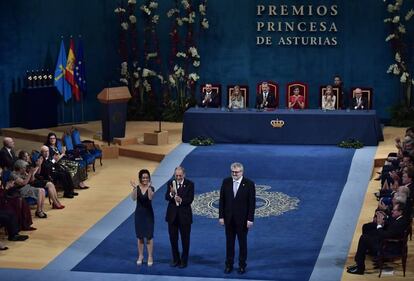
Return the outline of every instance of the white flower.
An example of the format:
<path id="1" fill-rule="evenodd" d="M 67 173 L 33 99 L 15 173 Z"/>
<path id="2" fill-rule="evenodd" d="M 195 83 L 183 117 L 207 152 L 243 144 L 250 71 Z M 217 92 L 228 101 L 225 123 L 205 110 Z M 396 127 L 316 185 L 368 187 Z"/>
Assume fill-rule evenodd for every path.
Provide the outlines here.
<path id="1" fill-rule="evenodd" d="M 206 13 L 206 6 L 202 4 L 200 4 L 199 7 L 199 11 L 201 15 L 205 15 Z"/>
<path id="2" fill-rule="evenodd" d="M 137 20 L 135 16 L 133 15 L 131 15 L 130 14 L 129 19 L 131 23 L 136 23 Z"/>
<path id="3" fill-rule="evenodd" d="M 146 68 L 144 68 L 142 72 L 142 77 L 145 77 L 152 76 L 156 75 L 156 72 L 153 71 Z"/>
<path id="4" fill-rule="evenodd" d="M 405 20 L 408 21 L 409 21 L 414 14 L 414 9 L 412 9 L 408 11 L 405 17 Z"/>
<path id="5" fill-rule="evenodd" d="M 189 18 L 188 22 L 190 23 L 194 23 L 195 19 L 196 16 L 194 11 L 189 14 Z"/>
<path id="6" fill-rule="evenodd" d="M 136 0 L 128 0 L 128 4 L 136 4 Z"/>
<path id="7" fill-rule="evenodd" d="M 204 17 L 201 23 L 201 24 L 204 29 L 208 29 L 209 27 L 209 23 L 207 19 L 205 18 Z"/>
<path id="8" fill-rule="evenodd" d="M 195 73 L 190 73 L 189 75 L 189 79 L 193 80 L 194 81 L 200 80 L 199 79 L 200 77 Z"/>
<path id="9" fill-rule="evenodd" d="M 406 30 L 404 25 L 402 24 L 401 23 L 398 27 L 399 32 L 402 33 L 406 33 Z"/>
<path id="10" fill-rule="evenodd" d="M 175 19 L 177 20 L 177 24 L 180 26 L 184 25 L 183 24 L 183 20 L 180 18 Z"/>
<path id="11" fill-rule="evenodd" d="M 169 18 L 172 17 L 176 12 L 178 15 L 179 11 L 178 9 L 171 9 L 167 12 L 167 15 Z"/>
<path id="12" fill-rule="evenodd" d="M 174 67 L 174 71 L 176 71 L 179 67 L 180 66 L 176 65 Z"/>
<path id="13" fill-rule="evenodd" d="M 127 22 L 123 22 L 122 21 L 121 26 L 124 30 L 128 30 L 128 29 L 129 26 Z"/>
<path id="14" fill-rule="evenodd" d="M 391 22 L 391 18 L 386 18 L 385 20 L 384 18 L 384 23 Z"/>
<path id="15" fill-rule="evenodd" d="M 120 78 L 120 82 L 126 84 L 124 85 L 128 85 L 128 80 L 124 78 Z"/>
<path id="16" fill-rule="evenodd" d="M 161 83 L 165 82 L 164 81 L 164 77 L 161 75 L 157 75 L 157 76 Z"/>
<path id="17" fill-rule="evenodd" d="M 401 57 L 399 53 L 397 51 L 395 55 L 395 59 L 397 62 L 401 62 Z"/>
<path id="18" fill-rule="evenodd" d="M 175 69 L 175 73 L 174 73 L 177 77 L 184 76 L 185 74 L 184 69 L 180 68 L 182 67 L 177 67 L 177 69 Z"/>
<path id="19" fill-rule="evenodd" d="M 148 15 L 151 15 L 151 11 L 146 5 L 142 5 L 140 8 L 142 11 Z"/>
<path id="20" fill-rule="evenodd" d="M 396 64 L 391 64 L 393 65 L 390 65 L 387 71 L 387 73 L 391 73 L 393 71 L 394 67 Z"/>
<path id="21" fill-rule="evenodd" d="M 153 1 L 151 1 L 149 5 L 149 8 L 154 9 L 156 9 L 158 7 L 158 3 Z"/>
<path id="22" fill-rule="evenodd" d="M 137 80 L 134 85 L 134 88 L 139 88 L 140 84 L 140 80 Z"/>
<path id="23" fill-rule="evenodd" d="M 394 12 L 395 6 L 391 4 L 390 3 L 387 7 L 387 11 L 391 13 Z"/>
<path id="24" fill-rule="evenodd" d="M 168 79 L 171 86 L 175 87 L 176 86 L 176 82 L 173 76 L 174 75 L 169 75 Z"/>
<path id="25" fill-rule="evenodd" d="M 126 10 L 122 8 L 117 8 L 113 11 L 116 13 L 126 12 Z"/>
<path id="26" fill-rule="evenodd" d="M 400 74 L 400 70 L 397 65 L 395 65 L 393 70 L 393 74 L 395 75 L 399 75 Z"/>
<path id="27" fill-rule="evenodd" d="M 190 52 L 192 57 L 196 57 L 199 58 L 198 52 L 196 48 L 194 47 L 190 47 L 188 51 Z"/>
<path id="28" fill-rule="evenodd" d="M 189 22 L 189 19 L 187 17 L 183 17 L 182 19 L 181 17 L 182 22 Z"/>
<path id="29" fill-rule="evenodd" d="M 200 61 L 194 61 L 193 64 L 194 67 L 199 67 L 200 65 Z"/>
<path id="30" fill-rule="evenodd" d="M 154 15 L 152 18 L 152 22 L 156 24 L 157 22 L 158 24 L 159 16 L 160 15 Z"/>
<path id="31" fill-rule="evenodd" d="M 157 55 L 157 52 L 152 52 L 154 53 L 148 53 L 146 57 L 146 60 L 150 60 L 149 59 L 157 57 L 158 53 Z"/>
<path id="32" fill-rule="evenodd" d="M 182 0 L 181 2 L 184 8 L 187 9 L 191 6 L 190 5 L 188 1 L 189 0 Z"/>
<path id="33" fill-rule="evenodd" d="M 134 79 L 135 78 L 139 78 L 139 73 L 137 72 L 133 72 Z"/>
<path id="34" fill-rule="evenodd" d="M 398 23 L 400 21 L 400 17 L 399 16 L 395 16 L 392 20 L 393 23 Z"/>
<path id="35" fill-rule="evenodd" d="M 385 40 L 387 42 L 394 38 L 395 38 L 395 34 L 391 34 L 387 36 Z"/>
<path id="36" fill-rule="evenodd" d="M 144 79 L 143 85 L 146 92 L 150 92 L 151 90 L 151 86 L 146 79 L 145 81 Z"/>
<path id="37" fill-rule="evenodd" d="M 409 74 L 407 72 L 403 72 L 403 73 L 400 78 L 400 82 L 402 83 L 406 83 L 407 81 L 408 76 L 409 78 Z"/>
<path id="38" fill-rule="evenodd" d="M 127 62 L 122 62 L 121 65 L 121 75 L 126 76 L 128 71 L 128 66 Z"/>
<path id="39" fill-rule="evenodd" d="M 181 57 L 186 58 L 187 57 L 186 53 L 182 52 L 177 52 L 176 57 Z"/>

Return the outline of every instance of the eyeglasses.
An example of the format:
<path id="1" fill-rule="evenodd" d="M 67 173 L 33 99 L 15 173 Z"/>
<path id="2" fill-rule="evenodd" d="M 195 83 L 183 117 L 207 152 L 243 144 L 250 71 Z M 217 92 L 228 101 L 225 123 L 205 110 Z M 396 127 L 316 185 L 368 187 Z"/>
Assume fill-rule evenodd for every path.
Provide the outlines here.
<path id="1" fill-rule="evenodd" d="M 232 170 L 231 172 L 235 174 L 241 173 L 241 171 L 236 171 Z"/>

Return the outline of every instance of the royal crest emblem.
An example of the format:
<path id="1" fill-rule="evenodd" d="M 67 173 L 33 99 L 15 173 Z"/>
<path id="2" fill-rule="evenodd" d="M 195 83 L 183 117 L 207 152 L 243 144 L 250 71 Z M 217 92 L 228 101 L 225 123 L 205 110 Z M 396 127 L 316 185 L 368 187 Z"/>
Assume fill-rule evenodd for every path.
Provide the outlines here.
<path id="1" fill-rule="evenodd" d="M 291 197 L 284 193 L 280 192 L 270 192 L 271 186 L 263 185 L 256 185 L 256 208 L 255 217 L 263 217 L 278 216 L 284 213 L 298 208 L 300 200 L 295 197 Z M 220 190 L 215 190 L 213 191 L 196 195 L 192 204 L 193 213 L 205 217 L 218 219 L 219 213 L 219 204 Z"/>

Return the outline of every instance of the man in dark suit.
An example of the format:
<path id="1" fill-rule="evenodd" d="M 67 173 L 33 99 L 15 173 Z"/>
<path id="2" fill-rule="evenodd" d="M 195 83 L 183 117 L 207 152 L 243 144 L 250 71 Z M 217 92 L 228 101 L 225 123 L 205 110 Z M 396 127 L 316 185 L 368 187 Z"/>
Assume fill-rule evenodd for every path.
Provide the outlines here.
<path id="1" fill-rule="evenodd" d="M 276 105 L 275 94 L 270 92 L 269 90 L 269 86 L 267 82 L 262 82 L 261 87 L 261 93 L 258 93 L 256 97 L 256 108 L 260 109 L 267 108 L 276 108 Z"/>
<path id="2" fill-rule="evenodd" d="M 356 110 L 370 109 L 368 107 L 368 103 L 366 97 L 363 97 L 362 94 L 362 90 L 359 88 L 358 88 L 354 90 L 355 96 L 352 100 L 352 108 Z"/>
<path id="3" fill-rule="evenodd" d="M 218 92 L 212 90 L 212 84 L 206 84 L 205 87 L 205 91 L 202 92 L 201 99 L 201 106 L 204 107 L 211 107 L 216 108 L 220 106 L 220 100 L 219 93 L 216 93 Z"/>
<path id="4" fill-rule="evenodd" d="M 168 202 L 168 205 L 166 215 L 166 220 L 168 223 L 168 227 L 173 259 L 170 266 L 175 267 L 184 268 L 188 265 L 188 261 L 190 242 L 190 236 L 192 220 L 192 211 L 191 207 L 194 197 L 194 186 L 193 182 L 185 178 L 185 171 L 183 167 L 176 167 L 174 174 L 174 179 L 168 182 L 165 198 Z M 178 246 L 179 233 L 180 233 L 182 245 L 182 253 L 180 258 Z"/>
<path id="5" fill-rule="evenodd" d="M 226 259 L 224 272 L 228 274 L 233 270 L 233 266 L 235 253 L 235 239 L 237 235 L 239 243 L 239 268 L 238 273 L 242 274 L 246 272 L 247 248 L 247 237 L 248 229 L 253 226 L 256 201 L 255 186 L 254 182 L 242 176 L 244 169 L 242 163 L 235 163 L 231 164 L 231 170 L 232 176 L 225 179 L 223 181 L 220 192 L 219 209 L 219 220 L 220 224 L 225 226 L 226 240 Z"/>
<path id="6" fill-rule="evenodd" d="M 379 249 L 381 241 L 388 238 L 401 238 L 407 228 L 407 221 L 403 215 L 403 211 L 406 205 L 399 203 L 395 204 L 392 210 L 392 217 L 385 223 L 384 215 L 380 213 L 377 213 L 376 220 L 377 226 L 375 231 L 371 231 L 361 235 L 358 243 L 357 250 L 355 257 L 356 264 L 352 266 L 348 267 L 347 272 L 352 274 L 356 274 L 363 275 L 365 270 L 365 261 L 366 253 L 369 251 L 373 253 L 377 253 Z"/>
<path id="7" fill-rule="evenodd" d="M 14 164 L 17 159 L 14 149 L 14 141 L 13 139 L 9 137 L 5 137 L 3 141 L 3 147 L 0 151 L 0 167 L 3 169 L 8 169 L 9 171 L 13 171 Z"/>

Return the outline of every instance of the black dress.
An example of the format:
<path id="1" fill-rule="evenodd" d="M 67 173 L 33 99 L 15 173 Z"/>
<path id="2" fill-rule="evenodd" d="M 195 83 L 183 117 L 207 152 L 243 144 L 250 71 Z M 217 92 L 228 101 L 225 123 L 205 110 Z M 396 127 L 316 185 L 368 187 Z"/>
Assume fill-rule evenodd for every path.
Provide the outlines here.
<path id="1" fill-rule="evenodd" d="M 135 229 L 137 238 L 142 239 L 144 238 L 151 239 L 153 238 L 154 228 L 154 214 L 152 206 L 152 201 L 148 197 L 148 190 L 143 194 L 138 186 L 136 190 L 137 194 L 136 200 L 137 202 L 135 212 Z M 154 193 L 154 187 L 150 186 L 150 187 Z"/>

